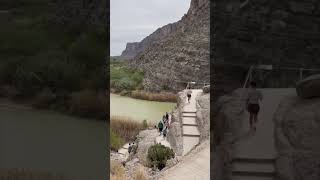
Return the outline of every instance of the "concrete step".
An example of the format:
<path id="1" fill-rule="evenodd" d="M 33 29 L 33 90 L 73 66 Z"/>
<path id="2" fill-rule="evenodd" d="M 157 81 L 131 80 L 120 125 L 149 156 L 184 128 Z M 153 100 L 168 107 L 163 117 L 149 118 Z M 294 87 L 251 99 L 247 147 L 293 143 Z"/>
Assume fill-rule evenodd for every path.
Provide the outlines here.
<path id="1" fill-rule="evenodd" d="M 129 147 L 129 143 L 127 143 L 121 148 L 128 149 Z"/>
<path id="2" fill-rule="evenodd" d="M 118 151 L 118 153 L 124 155 L 128 154 L 128 149 L 120 148 Z"/>
<path id="3" fill-rule="evenodd" d="M 276 174 L 275 172 L 270 173 L 272 172 L 259 172 L 243 171 L 232 171 L 232 176 L 240 176 L 255 177 L 267 177 L 265 178 L 269 177 L 273 178 L 277 175 Z"/>
<path id="4" fill-rule="evenodd" d="M 257 176 L 259 177 L 253 176 L 234 176 L 233 175 L 232 180 L 274 180 L 274 177 L 261 177 Z"/>
<path id="5" fill-rule="evenodd" d="M 182 117 L 191 117 L 196 118 L 196 114 L 194 113 L 182 113 Z"/>
<path id="6" fill-rule="evenodd" d="M 183 139 L 183 155 L 187 154 L 192 149 L 199 143 L 199 137 L 190 137 L 184 136 Z"/>
<path id="7" fill-rule="evenodd" d="M 188 125 L 191 126 L 189 125 L 193 126 L 197 126 L 196 118 L 192 117 L 182 117 L 183 126 L 184 125 Z"/>
<path id="8" fill-rule="evenodd" d="M 260 158 L 262 159 L 258 158 L 260 159 L 252 158 L 238 157 L 234 157 L 232 160 L 232 162 L 236 162 L 251 163 L 275 163 L 275 159 L 271 158 L 270 159 Z"/>
<path id="9" fill-rule="evenodd" d="M 181 113 L 192 113 L 196 114 L 196 111 L 184 111 Z"/>
<path id="10" fill-rule="evenodd" d="M 198 126 L 183 126 L 183 136 L 200 136 L 200 133 L 197 127 Z"/>
<path id="11" fill-rule="evenodd" d="M 243 172 L 266 173 L 271 173 L 271 174 L 275 172 L 275 168 L 273 163 L 251 163 L 245 162 L 247 163 L 239 162 L 233 162 L 232 165 L 232 171 L 235 172 Z"/>

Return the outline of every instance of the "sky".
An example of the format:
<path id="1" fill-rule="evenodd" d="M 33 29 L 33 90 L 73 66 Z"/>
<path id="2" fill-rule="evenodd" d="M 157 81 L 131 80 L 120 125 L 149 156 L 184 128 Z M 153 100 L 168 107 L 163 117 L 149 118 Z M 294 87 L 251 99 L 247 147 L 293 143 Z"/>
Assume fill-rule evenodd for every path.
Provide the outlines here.
<path id="1" fill-rule="evenodd" d="M 111 47 L 110 45 L 111 56 L 116 56 L 120 55 L 125 48 L 127 42 L 140 42 L 144 38 L 149 35 L 157 29 L 167 24 L 175 22 L 181 19 L 184 14 L 186 14 L 189 8 L 191 0 L 111 0 L 110 18 L 110 25 Z"/>

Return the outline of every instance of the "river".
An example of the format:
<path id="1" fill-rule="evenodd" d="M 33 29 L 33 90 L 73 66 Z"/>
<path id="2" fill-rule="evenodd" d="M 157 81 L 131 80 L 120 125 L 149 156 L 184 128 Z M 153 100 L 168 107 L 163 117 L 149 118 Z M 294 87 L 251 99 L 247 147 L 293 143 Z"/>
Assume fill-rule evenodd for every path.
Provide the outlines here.
<path id="1" fill-rule="evenodd" d="M 111 116 L 116 116 L 127 117 L 133 120 L 141 121 L 146 120 L 149 122 L 156 122 L 161 119 L 162 116 L 167 112 L 171 112 L 174 108 L 176 105 L 176 103 L 161 102 L 151 101 L 141 100 L 119 95 L 114 94 L 110 94 L 110 110 Z"/>
<path id="2" fill-rule="evenodd" d="M 61 173 L 74 179 L 84 180 L 93 179 L 106 179 L 107 174 L 105 170 L 107 154 L 106 139 L 107 127 L 105 121 L 99 121 L 72 117 L 53 112 L 47 111 L 34 110 L 26 108 L 7 108 L 0 106 L 0 168 L 24 168 L 42 171 Z"/>

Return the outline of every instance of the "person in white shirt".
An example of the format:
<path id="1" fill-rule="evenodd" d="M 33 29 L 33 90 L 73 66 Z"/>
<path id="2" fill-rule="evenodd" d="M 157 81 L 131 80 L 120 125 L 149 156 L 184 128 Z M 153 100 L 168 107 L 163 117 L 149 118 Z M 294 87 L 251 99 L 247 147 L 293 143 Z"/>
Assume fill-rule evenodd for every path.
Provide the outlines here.
<path id="1" fill-rule="evenodd" d="M 256 124 L 258 119 L 257 117 L 260 109 L 259 102 L 260 101 L 262 101 L 263 97 L 261 92 L 260 91 L 256 89 L 256 83 L 251 81 L 250 86 L 248 93 L 248 96 L 246 100 L 246 103 L 247 109 L 250 114 L 250 128 L 256 130 Z"/>

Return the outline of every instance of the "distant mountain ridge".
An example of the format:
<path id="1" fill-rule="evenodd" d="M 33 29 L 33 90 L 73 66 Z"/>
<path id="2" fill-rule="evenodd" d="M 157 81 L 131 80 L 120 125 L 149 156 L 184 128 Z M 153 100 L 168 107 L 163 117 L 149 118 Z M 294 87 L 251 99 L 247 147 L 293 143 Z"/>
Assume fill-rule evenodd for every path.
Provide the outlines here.
<path id="1" fill-rule="evenodd" d="M 167 36 L 176 30 L 177 24 L 178 23 L 172 23 L 170 24 L 169 24 L 157 29 L 157 30 L 145 38 L 140 42 L 131 42 L 127 43 L 126 48 L 122 53 L 120 57 L 124 59 L 133 59 L 137 55 L 142 52 L 156 41 L 166 37 Z"/>

